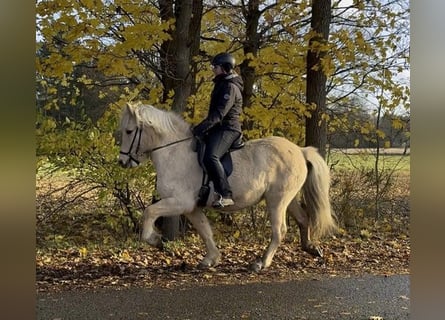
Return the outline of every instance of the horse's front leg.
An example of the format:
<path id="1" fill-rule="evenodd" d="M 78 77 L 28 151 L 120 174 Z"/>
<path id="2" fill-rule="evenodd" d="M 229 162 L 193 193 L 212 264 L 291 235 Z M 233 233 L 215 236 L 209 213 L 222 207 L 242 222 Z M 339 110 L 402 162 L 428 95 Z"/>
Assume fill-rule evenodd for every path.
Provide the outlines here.
<path id="1" fill-rule="evenodd" d="M 207 268 L 215 266 L 219 264 L 221 255 L 214 241 L 213 237 L 213 233 L 207 218 L 204 214 L 200 208 L 199 208 L 185 216 L 189 219 L 193 226 L 195 228 L 205 244 L 207 253 L 203 260 L 199 263 L 198 267 L 203 268 Z"/>
<path id="2" fill-rule="evenodd" d="M 176 198 L 165 198 L 149 206 L 145 209 L 143 217 L 142 234 L 142 240 L 155 247 L 162 248 L 162 242 L 161 235 L 156 231 L 155 224 L 156 219 L 160 217 L 177 216 L 182 214 L 187 211 L 187 208 L 182 201 Z"/>

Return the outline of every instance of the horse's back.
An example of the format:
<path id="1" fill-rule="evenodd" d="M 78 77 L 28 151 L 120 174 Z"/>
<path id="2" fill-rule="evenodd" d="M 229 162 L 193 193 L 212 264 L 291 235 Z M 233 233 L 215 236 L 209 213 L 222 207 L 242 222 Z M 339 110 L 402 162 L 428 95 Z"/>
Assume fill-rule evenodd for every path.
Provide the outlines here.
<path id="1" fill-rule="evenodd" d="M 269 136 L 267 137 L 249 140 L 244 144 L 249 145 L 259 145 L 275 147 L 277 146 L 280 147 L 287 147 L 291 146 L 299 148 L 297 145 L 287 139 L 283 137 L 277 136 Z"/>
<path id="2" fill-rule="evenodd" d="M 256 194 L 254 195 L 264 194 L 267 190 L 278 189 L 283 190 L 287 188 L 295 189 L 299 189 L 306 177 L 307 173 L 306 162 L 301 148 L 283 137 L 271 136 L 265 138 L 249 140 L 241 150 L 236 151 L 232 154 L 234 169 L 232 175 L 229 179 L 235 190 L 234 194 Z"/>
<path id="3" fill-rule="evenodd" d="M 247 141 L 244 148 L 242 149 L 246 155 L 252 156 L 260 162 L 266 161 L 269 169 L 275 164 L 288 163 L 292 163 L 296 161 L 303 160 L 304 156 L 300 147 L 285 138 L 277 136 L 271 136 L 265 138 L 255 139 Z"/>

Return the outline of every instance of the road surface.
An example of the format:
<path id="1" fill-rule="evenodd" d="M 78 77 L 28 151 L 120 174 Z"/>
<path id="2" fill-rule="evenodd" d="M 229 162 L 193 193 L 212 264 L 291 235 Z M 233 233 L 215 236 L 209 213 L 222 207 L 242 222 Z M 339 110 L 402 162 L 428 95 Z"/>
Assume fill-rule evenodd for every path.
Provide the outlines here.
<path id="1" fill-rule="evenodd" d="M 227 285 L 169 289 L 147 288 L 100 289 L 93 291 L 69 291 L 54 293 L 37 293 L 37 319 L 60 320 L 76 319 L 83 320 L 92 319 L 96 320 L 105 319 L 188 319 L 192 320 L 207 319 L 308 319 L 312 320 L 323 319 L 361 319 L 384 320 L 409 319 L 409 275 L 397 275 L 395 276 L 369 276 L 345 278 L 326 278 L 318 280 L 304 280 L 276 283 L 261 283 L 241 285 Z"/>

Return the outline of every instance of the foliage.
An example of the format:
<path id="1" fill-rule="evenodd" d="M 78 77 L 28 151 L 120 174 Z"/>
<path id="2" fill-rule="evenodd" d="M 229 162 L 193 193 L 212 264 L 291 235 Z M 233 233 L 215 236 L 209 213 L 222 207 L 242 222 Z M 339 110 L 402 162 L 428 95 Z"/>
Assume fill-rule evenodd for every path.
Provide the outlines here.
<path id="1" fill-rule="evenodd" d="M 410 122 L 409 117 L 400 115 L 388 113 L 377 117 L 366 112 L 357 105 L 359 102 L 355 98 L 352 106 L 339 106 L 335 112 L 337 116 L 332 118 L 328 136 L 329 148 L 373 148 L 408 147 L 410 138 L 409 131 Z"/>
<path id="2" fill-rule="evenodd" d="M 341 226 L 350 232 L 359 231 L 379 220 L 384 223 L 400 218 L 401 212 L 404 216 L 409 213 L 409 177 L 410 169 L 409 156 L 396 153 L 380 156 L 379 167 L 376 172 L 375 163 L 376 155 L 368 150 L 349 154 L 338 151 L 332 153 L 329 158 L 332 174 L 332 203 Z"/>
<path id="3" fill-rule="evenodd" d="M 156 3 L 89 1 L 66 0 L 55 4 L 45 1 L 37 3 L 37 19 L 38 35 L 42 40 L 38 45 L 40 53 L 36 61 L 40 95 L 44 97 L 46 109 L 59 109 L 65 104 L 75 105 L 82 94 L 82 86 L 100 89 L 98 95 L 103 99 L 117 90 L 112 102 L 122 105 L 124 101 L 136 98 L 161 106 L 163 90 L 160 78 L 159 48 L 163 42 L 170 39 L 173 21 L 162 21 Z M 304 103 L 306 65 L 305 54 L 309 48 L 308 41 L 312 35 L 309 27 L 310 1 L 293 2 L 279 1 L 272 4 L 250 2 L 238 7 L 224 1 L 214 1 L 205 5 L 201 28 L 202 39 L 200 55 L 193 57 L 197 64 L 195 90 L 189 100 L 188 115 L 193 122 L 201 119 L 207 107 L 211 73 L 208 67 L 209 58 L 217 52 L 232 51 L 239 63 L 247 62 L 255 73 L 254 93 L 247 102 L 246 109 L 246 136 L 250 138 L 273 134 L 284 135 L 298 143 L 303 141 L 304 117 L 309 116 L 312 106 Z M 401 107 L 409 110 L 409 86 L 399 78 L 408 68 L 408 5 L 406 1 L 381 2 L 374 0 L 365 4 L 358 2 L 346 7 L 340 2 L 333 2 L 333 18 L 330 37 L 327 49 L 316 43 L 312 44 L 315 50 L 329 50 L 320 67 L 328 76 L 328 105 L 330 112 L 325 116 L 330 120 L 341 117 L 336 111 L 338 104 L 356 106 L 350 99 L 355 96 L 360 97 L 361 108 L 372 109 L 377 99 L 387 112 Z M 249 26 L 257 22 L 256 39 L 250 39 Z M 84 67 L 96 70 L 95 74 L 73 73 Z M 62 88 L 70 86 L 71 98 L 58 94 Z M 248 43 L 259 46 L 254 53 L 246 51 Z M 336 122 L 328 122 L 331 130 L 336 131 Z M 165 108 L 171 106 L 172 99 L 165 101 Z M 104 79 L 98 79 L 97 75 L 103 75 Z"/>
<path id="4" fill-rule="evenodd" d="M 117 119 L 115 113 L 107 112 L 101 120 L 94 124 L 87 120 L 83 123 L 72 122 L 68 119 L 60 125 L 49 118 L 44 118 L 37 129 L 38 146 L 37 151 L 38 160 L 37 167 L 37 185 L 45 188 L 43 192 L 38 194 L 38 223 L 52 225 L 55 230 L 62 227 L 57 221 L 62 222 L 67 218 L 66 211 L 70 209 L 75 211 L 72 218 L 85 223 L 75 226 L 76 234 L 85 236 L 92 232 L 88 228 L 93 227 L 102 219 L 115 232 L 120 230 L 119 234 L 129 235 L 138 231 L 141 213 L 145 206 L 146 200 L 152 196 L 154 185 L 154 177 L 153 168 L 149 165 L 140 167 L 130 170 L 126 170 L 118 166 L 117 159 L 118 150 L 113 134 Z M 97 210 L 102 205 L 110 211 L 109 213 L 98 211 L 92 212 L 85 208 L 84 201 L 95 201 Z M 88 224 L 88 214 L 96 213 L 96 218 Z M 118 206 L 110 207 L 109 203 L 114 203 L 118 202 Z M 51 204 L 54 199 L 58 199 L 55 204 Z"/>
<path id="5" fill-rule="evenodd" d="M 113 90 L 119 90 L 120 94 L 114 102 L 122 105 L 122 101 L 127 101 L 138 96 L 145 86 L 150 85 L 150 92 L 146 97 L 153 103 L 159 102 L 159 83 L 154 81 L 155 77 L 154 71 L 146 68 L 152 61 L 141 61 L 138 57 L 138 50 L 149 50 L 160 44 L 169 37 L 167 31 L 173 21 L 161 22 L 156 6 L 148 5 L 141 6 L 139 2 L 105 1 L 87 1 L 66 0 L 55 3 L 43 1 L 37 3 L 37 21 L 38 35 L 44 40 L 38 43 L 38 49 L 40 53 L 36 61 L 36 71 L 39 76 L 40 94 L 45 96 L 44 109 L 58 109 L 64 104 L 76 105 L 76 99 L 83 93 L 77 89 L 73 98 L 68 101 L 58 95 L 59 88 L 68 87 L 73 81 L 75 86 L 91 88 L 102 88 L 98 93 L 99 98 L 104 99 L 109 93 L 108 86 Z M 96 70 L 106 78 L 100 80 L 93 74 L 74 75 L 80 68 L 88 68 Z M 155 51 L 151 50 L 152 59 L 155 59 Z"/>
<path id="6" fill-rule="evenodd" d="M 167 109 L 172 107 L 176 92 L 163 85 L 162 46 L 173 37 L 175 21 L 162 19 L 157 1 L 141 1 L 61 0 L 63 1 L 37 1 L 37 50 L 36 55 L 37 119 L 36 124 L 38 185 L 45 185 L 39 192 L 39 227 L 45 226 L 56 241 L 65 229 L 67 216 L 77 222 L 69 233 L 93 235 L 98 223 L 112 237 L 131 237 L 138 232 L 138 222 L 141 212 L 153 194 L 155 176 L 151 164 L 130 170 L 122 170 L 116 163 L 117 148 L 113 134 L 116 128 L 121 107 L 129 100 L 137 99 Z M 341 1 L 333 1 L 331 32 L 328 44 L 313 42 L 309 47 L 309 40 L 314 34 L 309 28 L 311 1 L 252 1 L 237 3 L 218 0 L 204 3 L 199 53 L 193 57 L 195 83 L 184 114 L 188 121 L 195 123 L 205 116 L 212 84 L 209 60 L 216 52 L 227 51 L 233 53 L 240 67 L 237 72 L 252 71 L 253 79 L 244 109 L 245 137 L 255 138 L 273 134 L 284 136 L 299 144 L 304 142 L 304 121 L 314 107 L 305 103 L 306 79 L 306 54 L 309 49 L 327 51 L 326 55 L 319 66 L 328 77 L 328 111 L 322 116 L 327 120 L 330 147 L 387 147 L 409 141 L 409 115 L 403 114 L 409 110 L 409 87 L 402 77 L 409 68 L 409 9 L 407 0 L 354 2 L 346 7 Z M 264 222 L 262 209 L 258 207 L 249 211 L 250 225 L 259 230 Z M 96 204 L 96 212 L 88 214 L 82 205 L 87 199 Z M 351 201 L 348 181 L 342 181 L 345 203 Z M 236 217 L 231 223 L 240 230 L 244 227 Z M 393 131 L 404 137 L 395 141 Z M 215 215 L 216 222 L 228 222 Z M 370 183 L 359 179 L 368 188 Z"/>
<path id="7" fill-rule="evenodd" d="M 330 38 L 331 48 L 331 58 L 334 62 L 329 79 L 328 99 L 331 100 L 329 129 L 331 133 L 344 130 L 344 124 L 348 127 L 347 132 L 356 131 L 365 138 L 365 142 L 356 139 L 354 147 L 381 146 L 389 147 L 394 146 L 390 138 L 379 128 L 379 120 L 383 117 L 395 119 L 394 115 L 406 113 L 409 109 L 409 85 L 406 81 L 405 73 L 409 64 L 409 35 L 408 20 L 409 10 L 408 3 L 403 1 L 384 2 L 380 1 L 369 1 L 359 2 L 352 8 L 338 8 L 337 12 L 344 10 L 344 14 L 334 15 L 333 22 L 333 31 Z M 390 127 L 404 129 L 405 133 L 409 131 L 407 122 L 402 122 L 399 117 Z M 355 117 L 354 122 L 349 121 L 351 113 L 371 113 L 374 118 L 362 117 Z M 410 140 L 407 135 L 403 141 Z"/>

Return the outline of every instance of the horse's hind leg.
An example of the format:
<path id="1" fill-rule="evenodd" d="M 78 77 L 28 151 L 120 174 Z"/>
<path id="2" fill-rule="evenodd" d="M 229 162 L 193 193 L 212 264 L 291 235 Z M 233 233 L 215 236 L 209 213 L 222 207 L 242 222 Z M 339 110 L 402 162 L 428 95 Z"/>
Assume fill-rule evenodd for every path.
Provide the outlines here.
<path id="1" fill-rule="evenodd" d="M 297 198 L 294 198 L 291 202 L 287 209 L 290 214 L 296 219 L 300 232 L 301 246 L 303 250 L 309 253 L 314 256 L 321 257 L 323 256 L 321 248 L 320 248 L 311 242 L 310 238 L 309 217 L 303 205 L 299 202 Z"/>
<path id="2" fill-rule="evenodd" d="M 272 230 L 272 238 L 261 260 L 257 260 L 251 265 L 251 269 L 255 271 L 259 271 L 268 267 L 269 267 L 275 254 L 278 247 L 285 236 L 287 229 L 285 218 L 286 207 L 286 203 L 282 201 L 277 204 L 273 204 L 267 203 L 268 211 L 270 215 L 270 218 Z"/>
<path id="3" fill-rule="evenodd" d="M 190 221 L 201 237 L 206 247 L 207 253 L 203 260 L 199 263 L 198 267 L 202 268 L 206 268 L 210 267 L 215 266 L 219 263 L 220 259 L 220 254 L 218 248 L 217 248 L 213 238 L 213 233 L 207 218 L 203 213 L 201 209 L 195 209 L 197 210 L 185 215 Z"/>

